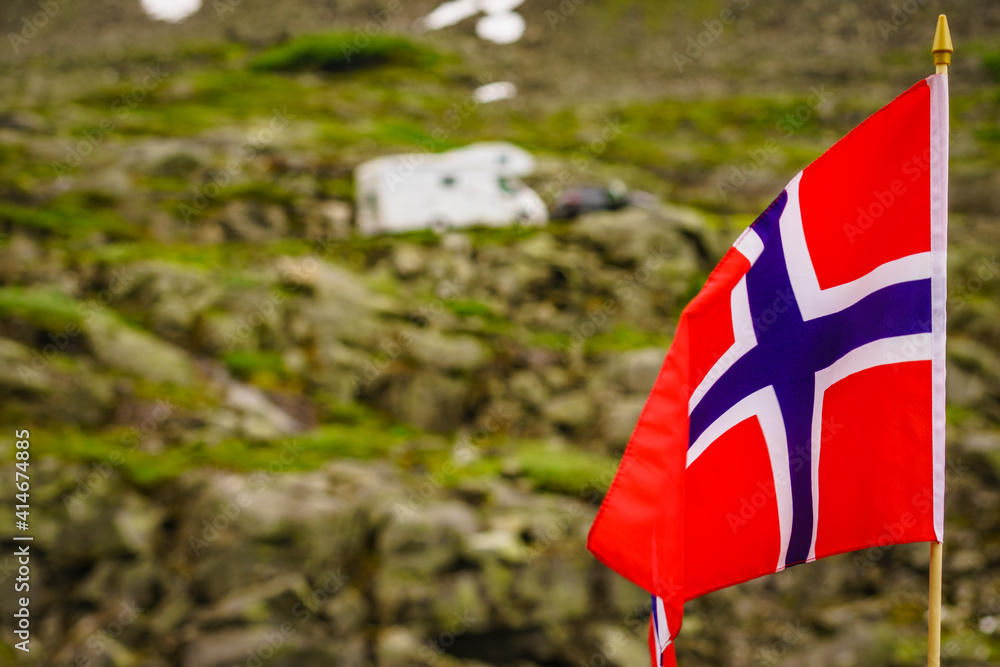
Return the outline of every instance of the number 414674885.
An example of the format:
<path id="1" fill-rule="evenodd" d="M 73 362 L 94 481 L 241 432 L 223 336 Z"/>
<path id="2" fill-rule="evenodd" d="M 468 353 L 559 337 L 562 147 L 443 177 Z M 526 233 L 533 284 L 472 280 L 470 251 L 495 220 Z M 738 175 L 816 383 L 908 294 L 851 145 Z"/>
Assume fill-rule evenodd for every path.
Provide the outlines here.
<path id="1" fill-rule="evenodd" d="M 15 437 L 18 438 L 15 443 L 16 451 L 15 457 L 16 461 L 15 465 L 17 469 L 15 482 L 18 493 L 15 498 L 20 502 L 16 507 L 18 518 L 23 521 L 27 521 L 28 505 L 29 477 L 27 473 L 30 455 L 29 451 L 30 447 L 30 434 L 28 430 L 20 430 L 15 432 Z M 20 516 L 23 512 L 24 517 Z"/>

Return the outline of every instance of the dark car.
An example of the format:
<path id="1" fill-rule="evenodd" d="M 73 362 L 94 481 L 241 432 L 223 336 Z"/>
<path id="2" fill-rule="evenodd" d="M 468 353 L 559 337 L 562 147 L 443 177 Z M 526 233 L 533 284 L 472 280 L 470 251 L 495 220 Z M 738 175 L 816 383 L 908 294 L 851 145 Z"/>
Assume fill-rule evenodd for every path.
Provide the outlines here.
<path id="1" fill-rule="evenodd" d="M 589 212 L 608 210 L 617 210 L 630 205 L 653 209 L 658 203 L 658 199 L 650 193 L 639 191 L 629 192 L 623 182 L 615 179 L 607 187 L 595 186 L 582 186 L 567 188 L 554 200 L 550 215 L 551 219 L 572 219 Z"/>

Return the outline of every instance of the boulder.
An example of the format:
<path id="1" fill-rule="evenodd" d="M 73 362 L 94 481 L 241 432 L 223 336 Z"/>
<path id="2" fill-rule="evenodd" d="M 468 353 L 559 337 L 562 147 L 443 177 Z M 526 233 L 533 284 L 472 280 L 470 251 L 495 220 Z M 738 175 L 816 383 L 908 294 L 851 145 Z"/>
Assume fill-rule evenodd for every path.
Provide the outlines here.
<path id="1" fill-rule="evenodd" d="M 385 389 L 375 390 L 374 404 L 387 412 L 395 418 L 432 432 L 445 433 L 453 431 L 462 425 L 470 394 L 467 382 L 430 372 L 386 375 L 377 382 Z M 362 396 L 368 395 L 366 389 Z"/>
<path id="2" fill-rule="evenodd" d="M 152 554 L 155 544 L 157 533 L 164 519 L 165 513 L 164 508 L 151 502 L 143 496 L 134 493 L 130 493 L 122 499 L 113 519 L 115 527 L 122 543 L 134 552 L 147 557 Z"/>
<path id="3" fill-rule="evenodd" d="M 489 363 L 492 355 L 488 346 L 475 336 L 458 334 L 446 335 L 434 330 L 415 329 L 408 333 L 408 341 L 406 349 L 410 356 L 420 363 L 431 368 L 445 371 L 470 373 L 481 369 Z"/>
<path id="4" fill-rule="evenodd" d="M 463 503 L 451 501 L 436 501 L 426 496 L 434 490 L 423 491 L 426 484 L 418 487 L 397 505 L 395 513 L 396 520 L 390 522 L 380 534 L 378 548 L 386 568 L 429 577 L 445 569 L 461 555 L 465 536 L 477 533 L 479 521 L 470 508 Z"/>
<path id="5" fill-rule="evenodd" d="M 278 652 L 287 652 L 291 646 L 300 645 L 299 638 L 290 632 L 283 632 L 279 629 L 265 625 L 256 625 L 247 627 L 228 629 L 197 635 L 190 641 L 185 644 L 181 657 L 180 667 L 230 667 L 234 664 L 253 664 L 271 659 Z"/>
<path id="6" fill-rule="evenodd" d="M 169 383 L 181 386 L 189 386 L 194 383 L 196 376 L 195 368 L 184 351 L 148 333 L 133 328 L 110 316 L 97 316 L 84 323 L 83 328 L 88 338 L 93 355 L 102 365 L 120 372 L 142 378 L 155 383 Z"/>
<path id="7" fill-rule="evenodd" d="M 398 244 L 393 247 L 391 257 L 391 262 L 396 273 L 400 278 L 408 279 L 422 272 L 425 268 L 427 252 L 423 248 L 408 244 Z"/>
<path id="8" fill-rule="evenodd" d="M 596 415 L 596 405 L 587 393 L 581 390 L 577 390 L 555 396 L 544 405 L 543 412 L 545 417 L 557 425 L 575 430 L 579 430 L 595 421 Z"/>
<path id="9" fill-rule="evenodd" d="M 230 380 L 227 384 L 225 395 L 225 406 L 236 412 L 239 422 L 237 434 L 251 440 L 266 441 L 297 432 L 302 429 L 296 420 L 276 405 L 260 390 L 255 387 Z"/>
<path id="10" fill-rule="evenodd" d="M 610 263 L 622 266 L 643 265 L 650 257 L 670 258 L 673 263 L 681 260 L 697 262 L 696 251 L 685 240 L 679 230 L 681 223 L 675 209 L 652 211 L 631 206 L 620 211 L 605 211 L 586 214 L 580 217 L 574 228 L 574 233 L 578 238 L 596 246 Z M 693 219 L 702 217 L 696 212 L 686 212 L 685 217 L 690 218 L 685 224 L 702 226 Z"/>
<path id="11" fill-rule="evenodd" d="M 200 314 L 210 307 L 222 293 L 220 286 L 207 273 L 188 266 L 165 261 L 146 261 L 127 266 L 111 279 L 108 289 L 127 306 L 131 306 L 143 316 L 149 327 L 154 333 L 177 343 L 184 343 L 191 333 Z"/>
<path id="12" fill-rule="evenodd" d="M 539 411 L 543 410 L 549 399 L 550 391 L 545 382 L 539 374 L 530 370 L 521 370 L 512 374 L 509 381 L 509 390 L 512 395 Z"/>
<path id="13" fill-rule="evenodd" d="M 71 356 L 67 353 L 56 355 L 43 355 L 24 345 L 8 339 L 0 338 L 0 393 L 3 397 L 0 413 L 12 422 L 40 423 L 40 420 L 93 427 L 105 424 L 112 416 L 116 399 L 113 380 L 95 370 L 89 360 Z"/>
<path id="14" fill-rule="evenodd" d="M 622 397 L 604 404 L 603 412 L 603 431 L 606 445 L 619 448 L 626 445 L 636 425 L 638 419 L 646 402 L 646 395 Z"/>
<path id="15" fill-rule="evenodd" d="M 620 353 L 612 357 L 608 364 L 608 374 L 611 380 L 626 391 L 647 395 L 652 388 L 664 361 L 667 350 L 662 348 L 644 348 Z"/>
<path id="16" fill-rule="evenodd" d="M 204 627 L 216 624 L 249 623 L 279 623 L 283 615 L 287 615 L 293 610 L 317 612 L 319 608 L 311 602 L 312 590 L 305 577 L 296 572 L 289 572 L 275 577 L 269 580 L 234 590 L 216 603 L 196 615 L 198 620 Z"/>
<path id="17" fill-rule="evenodd" d="M 231 240 L 252 242 L 256 243 L 283 238 L 288 235 L 288 219 L 285 211 L 280 205 L 252 200 L 234 200 L 226 203 L 216 220 L 225 231 L 227 238 Z"/>

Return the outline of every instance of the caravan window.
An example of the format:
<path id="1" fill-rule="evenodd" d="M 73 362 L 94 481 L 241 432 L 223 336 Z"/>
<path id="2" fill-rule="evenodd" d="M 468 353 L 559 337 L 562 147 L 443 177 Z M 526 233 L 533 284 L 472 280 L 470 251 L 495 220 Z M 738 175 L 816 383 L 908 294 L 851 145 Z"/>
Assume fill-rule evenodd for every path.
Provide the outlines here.
<path id="1" fill-rule="evenodd" d="M 456 182 L 455 176 L 449 175 L 445 175 L 442 180 L 442 184 L 447 187 L 453 186 Z"/>

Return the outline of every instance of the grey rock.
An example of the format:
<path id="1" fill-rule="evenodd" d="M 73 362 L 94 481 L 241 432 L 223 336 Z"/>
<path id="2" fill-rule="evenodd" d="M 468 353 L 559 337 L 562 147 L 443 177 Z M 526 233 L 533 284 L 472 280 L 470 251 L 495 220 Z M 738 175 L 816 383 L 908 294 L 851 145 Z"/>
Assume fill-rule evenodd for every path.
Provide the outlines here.
<path id="1" fill-rule="evenodd" d="M 122 500 L 119 508 L 114 517 L 114 523 L 123 544 L 138 554 L 150 556 L 154 548 L 157 530 L 163 521 L 165 513 L 163 507 L 154 504 L 137 494 L 128 494 Z"/>
<path id="2" fill-rule="evenodd" d="M 470 395 L 466 382 L 432 373 L 408 373 L 396 375 L 386 376 L 383 381 L 388 387 L 374 399 L 376 404 L 397 419 L 412 424 L 429 431 L 442 433 L 453 431 L 462 424 L 466 402 Z"/>
<path id="3" fill-rule="evenodd" d="M 252 440 L 270 440 L 299 431 L 301 427 L 293 418 L 272 402 L 256 387 L 236 382 L 229 382 L 226 387 L 225 406 L 236 411 L 239 417 L 238 434 Z"/>
<path id="4" fill-rule="evenodd" d="M 539 409 L 547 403 L 550 392 L 543 379 L 535 372 L 528 370 L 514 372 L 509 381 L 510 391 L 513 395 L 526 403 Z"/>
<path id="5" fill-rule="evenodd" d="M 184 646 L 181 661 L 181 667 L 231 667 L 232 664 L 248 662 L 253 659 L 261 662 L 274 656 L 275 652 L 284 650 L 300 644 L 299 637 L 265 625 L 257 625 L 243 628 L 225 630 L 199 635 Z"/>
<path id="6" fill-rule="evenodd" d="M 581 216 L 575 226 L 574 232 L 585 240 L 599 247 L 610 262 L 621 265 L 637 264 L 642 265 L 649 259 L 657 257 L 672 257 L 674 262 L 679 256 L 692 257 L 691 250 L 679 234 L 677 217 L 658 211 L 650 211 L 639 208 L 627 208 L 617 212 L 596 212 Z"/>
<path id="7" fill-rule="evenodd" d="M 647 348 L 628 351 L 615 356 L 609 363 L 609 376 L 628 392 L 636 392 L 645 395 L 651 390 L 664 361 L 667 350 L 660 348 Z"/>
<path id="8" fill-rule="evenodd" d="M 575 429 L 579 429 L 595 421 L 596 415 L 596 406 L 590 397 L 584 391 L 580 390 L 554 396 L 545 406 L 543 410 L 546 417 L 557 425 L 569 427 Z"/>
<path id="9" fill-rule="evenodd" d="M 620 398 L 605 405 L 603 412 L 603 431 L 608 445 L 622 446 L 627 443 L 634 429 L 646 401 L 646 396 L 630 396 Z"/>
<path id="10" fill-rule="evenodd" d="M 392 626 L 381 631 L 377 639 L 377 651 L 379 659 L 376 667 L 407 667 L 413 663 L 414 657 L 418 654 L 422 644 L 418 637 L 405 627 L 399 626 Z"/>
<path id="11" fill-rule="evenodd" d="M 12 340 L 0 337 L 0 387 L 8 391 L 15 391 L 22 389 L 31 391 L 44 392 L 52 389 L 52 375 L 45 371 L 48 365 L 40 353 L 35 360 L 32 348 Z"/>
<path id="12" fill-rule="evenodd" d="M 334 635 L 341 637 L 348 637 L 356 635 L 364 626 L 369 614 L 369 604 L 361 591 L 354 587 L 347 587 L 338 594 L 329 599 L 323 606 L 324 613 L 331 619 Z"/>
<path id="13" fill-rule="evenodd" d="M 103 365 L 118 371 L 154 382 L 164 382 L 187 387 L 194 382 L 196 372 L 185 352 L 147 333 L 130 327 L 111 317 L 97 316 L 84 324 L 84 330 L 89 340 L 92 353 Z"/>
<path id="14" fill-rule="evenodd" d="M 381 294 L 377 294 L 370 290 L 362 277 L 348 270 L 312 256 L 303 258 L 283 257 L 275 262 L 275 267 L 281 279 L 284 283 L 313 289 L 320 300 L 328 302 L 327 306 L 351 307 L 355 310 L 370 310 L 392 312 L 396 305 L 393 299 Z"/>
<path id="15" fill-rule="evenodd" d="M 150 328 L 159 335 L 176 342 L 184 341 L 192 331 L 199 315 L 212 305 L 222 292 L 218 285 L 206 273 L 184 265 L 161 261 L 148 261 L 134 264 L 124 268 L 112 277 L 109 287 L 112 296 L 139 309 L 148 319 Z"/>
<path id="16" fill-rule="evenodd" d="M 397 520 L 390 522 L 380 536 L 379 546 L 387 568 L 427 576 L 443 569 L 461 554 L 464 536 L 477 532 L 479 521 L 467 505 L 456 502 L 432 502 L 425 494 L 423 487 L 418 487 L 403 503 L 397 514 Z"/>
<path id="17" fill-rule="evenodd" d="M 472 534 L 467 537 L 468 550 L 475 555 L 485 555 L 494 556 L 506 562 L 513 563 L 523 562 L 525 558 L 524 545 L 519 536 L 508 530 L 495 529 Z"/>
<path id="18" fill-rule="evenodd" d="M 425 268 L 426 256 L 426 251 L 413 245 L 405 244 L 400 244 L 393 247 L 391 258 L 392 263 L 397 275 L 401 278 L 405 279 L 410 278 L 422 272 Z"/>
<path id="19" fill-rule="evenodd" d="M 445 234 L 441 238 L 441 245 L 442 249 L 453 255 L 468 256 L 472 253 L 473 245 L 472 238 L 467 234 L 456 232 L 450 232 Z"/>
<path id="20" fill-rule="evenodd" d="M 480 369 L 489 363 L 491 356 L 489 348 L 476 337 L 468 335 L 446 335 L 433 330 L 415 329 L 408 334 L 408 342 L 406 349 L 412 357 L 422 364 L 430 367 L 447 371 L 472 372 Z"/>
<path id="21" fill-rule="evenodd" d="M 257 242 L 281 238 L 288 234 L 288 218 L 282 206 L 250 200 L 236 200 L 226 203 L 217 219 L 229 239 L 240 241 Z"/>
<path id="22" fill-rule="evenodd" d="M 240 622 L 247 623 L 265 623 L 271 619 L 276 607 L 290 609 L 299 604 L 313 612 L 318 610 L 308 602 L 311 596 L 310 585 L 300 573 L 290 572 L 278 576 L 270 580 L 236 590 L 198 614 L 199 621 L 203 624 Z"/>

